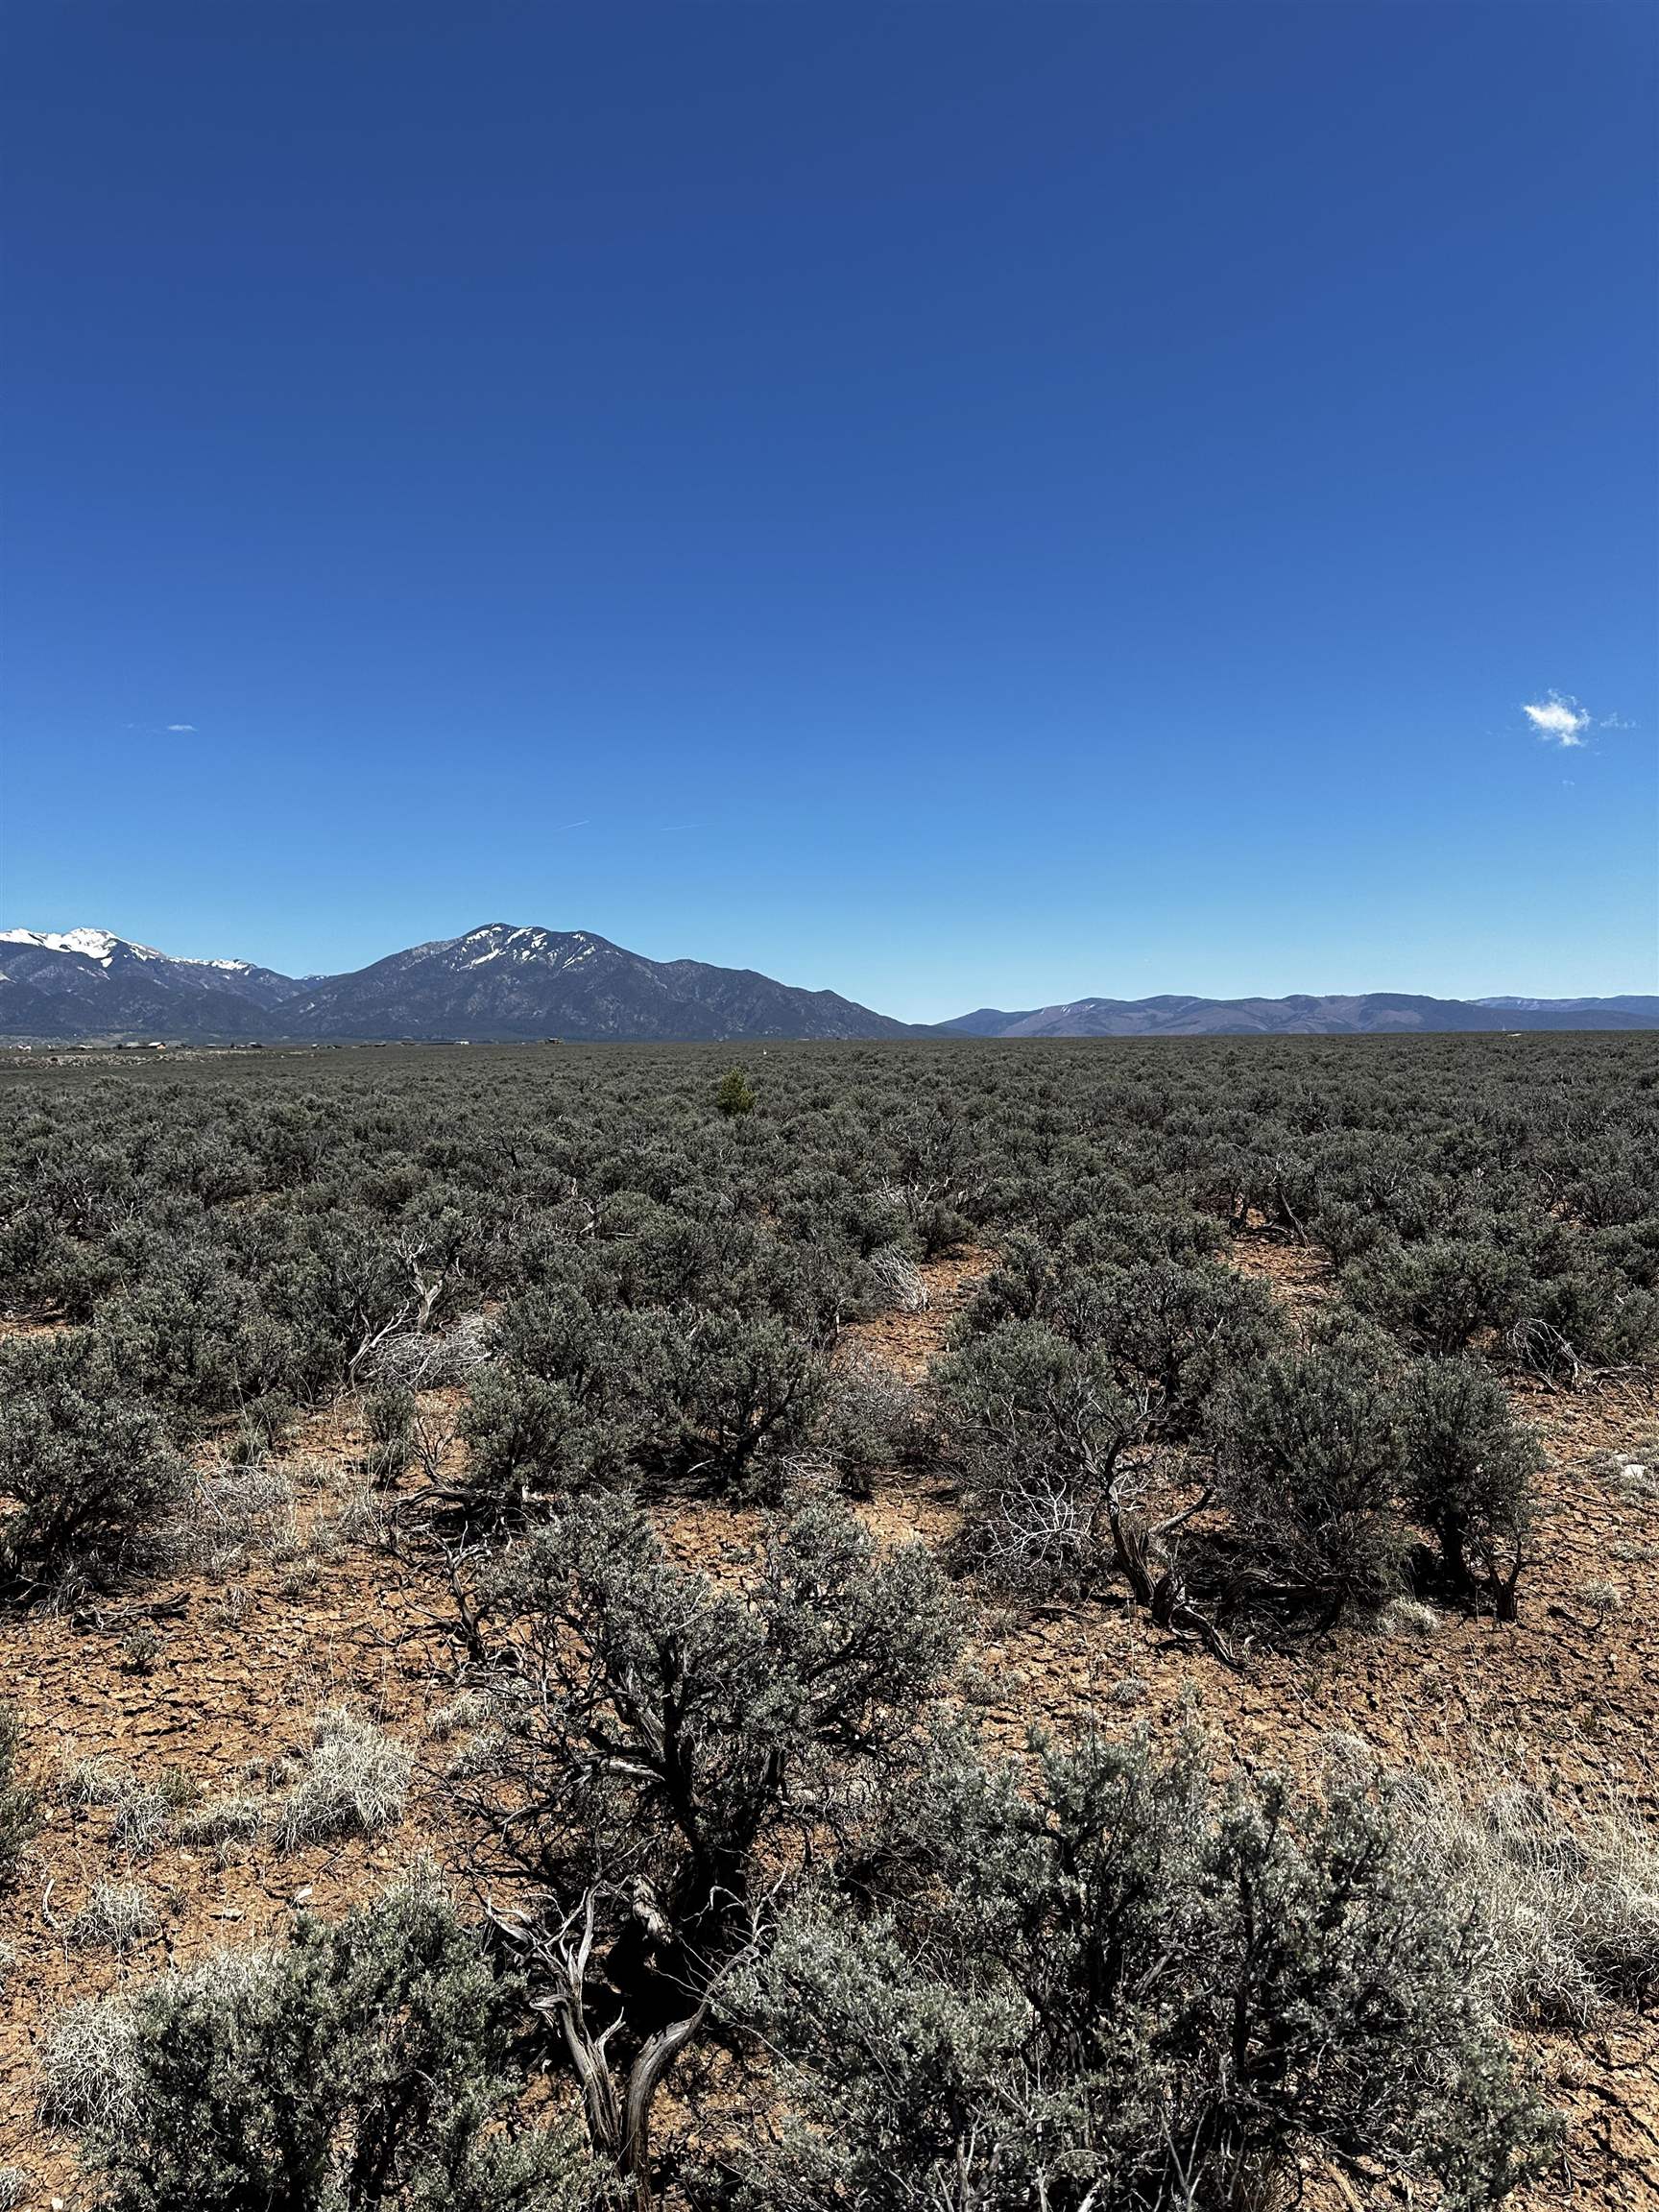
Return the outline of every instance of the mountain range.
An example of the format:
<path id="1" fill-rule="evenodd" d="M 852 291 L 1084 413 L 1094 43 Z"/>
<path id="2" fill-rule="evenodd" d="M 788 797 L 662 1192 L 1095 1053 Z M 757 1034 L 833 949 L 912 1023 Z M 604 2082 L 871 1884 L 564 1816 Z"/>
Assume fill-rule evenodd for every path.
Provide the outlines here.
<path id="1" fill-rule="evenodd" d="M 982 1009 L 938 1025 L 906 1024 L 831 993 L 788 987 L 757 973 L 684 960 L 654 962 L 594 934 L 496 923 L 395 953 L 352 974 L 294 978 L 240 959 L 180 959 L 101 929 L 0 930 L 0 1040 L 17 1044 L 225 1044 L 431 1040 L 709 1041 L 839 1040 L 963 1035 L 1010 1038 L 1606 1028 L 1659 1029 L 1659 997 L 1454 1000 L 1395 994 L 1223 999 L 1173 995 L 1133 1001 L 1094 998 L 1021 1012 Z"/>
<path id="2" fill-rule="evenodd" d="M 1500 998 L 1461 1001 L 1401 994 L 1374 993 L 1224 1000 L 1186 996 L 1163 996 L 1133 1001 L 1094 998 L 1022 1012 L 982 1009 L 938 1025 L 940 1033 L 1002 1038 L 1246 1034 L 1373 1034 L 1419 1032 L 1659 1028 L 1659 997 L 1555 999 Z"/>

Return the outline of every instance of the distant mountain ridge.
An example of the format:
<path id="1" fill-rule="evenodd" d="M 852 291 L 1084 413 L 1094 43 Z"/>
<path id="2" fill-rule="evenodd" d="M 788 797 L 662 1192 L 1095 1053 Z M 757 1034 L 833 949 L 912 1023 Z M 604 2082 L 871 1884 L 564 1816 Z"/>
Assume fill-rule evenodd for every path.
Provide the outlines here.
<path id="1" fill-rule="evenodd" d="M 1406 994 L 1372 993 L 1228 1000 L 1170 995 L 1131 1001 L 1094 998 L 1022 1012 L 982 1009 L 938 1026 L 941 1033 L 997 1038 L 1116 1037 L 1267 1034 L 1394 1034 L 1599 1028 L 1659 1029 L 1659 1001 L 1636 998 L 1568 1001 L 1457 1001 Z"/>
<path id="2" fill-rule="evenodd" d="M 1387 993 L 1229 999 L 1169 995 L 1131 1001 L 1094 998 L 1021 1012 L 984 1008 L 939 1025 L 905 1024 L 830 992 L 791 988 L 758 973 L 685 960 L 655 962 L 592 933 L 493 922 L 455 937 L 409 948 L 349 974 L 296 979 L 241 959 L 182 960 L 102 929 L 0 930 L 0 1040 L 34 1043 L 315 1043 L 562 1038 L 575 1042 L 770 1041 L 971 1036 L 1016 1039 L 1273 1034 L 1360 1034 L 1577 1028 L 1659 1029 L 1659 997 L 1459 1001 Z"/>
<path id="3" fill-rule="evenodd" d="M 1479 1005 L 1508 1010 L 1555 1012 L 1620 1011 L 1659 1017 L 1659 996 L 1623 995 L 1604 998 L 1586 997 L 1554 998 L 1505 997 L 1486 998 L 1476 1001 Z"/>

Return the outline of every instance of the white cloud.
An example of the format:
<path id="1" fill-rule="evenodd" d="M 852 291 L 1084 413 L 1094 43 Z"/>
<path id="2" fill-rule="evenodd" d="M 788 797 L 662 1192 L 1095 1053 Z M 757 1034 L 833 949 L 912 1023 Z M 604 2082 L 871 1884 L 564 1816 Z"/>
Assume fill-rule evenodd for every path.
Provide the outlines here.
<path id="1" fill-rule="evenodd" d="M 167 725 L 169 733 L 193 733 L 195 729 L 194 725 L 183 723 Z"/>
<path id="2" fill-rule="evenodd" d="M 1539 738 L 1568 748 L 1583 747 L 1587 741 L 1584 733 L 1592 725 L 1593 717 L 1575 699 L 1551 689 L 1542 701 L 1523 704 L 1523 712 L 1527 715 Z"/>

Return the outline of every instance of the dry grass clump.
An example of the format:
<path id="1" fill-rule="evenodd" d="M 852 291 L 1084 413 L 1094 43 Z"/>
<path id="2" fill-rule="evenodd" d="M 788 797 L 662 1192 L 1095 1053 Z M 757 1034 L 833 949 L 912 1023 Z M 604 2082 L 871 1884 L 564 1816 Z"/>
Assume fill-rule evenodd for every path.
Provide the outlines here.
<path id="1" fill-rule="evenodd" d="M 121 1955 L 156 1934 L 162 1922 L 147 1891 L 134 1884 L 101 1883 L 68 1924 L 65 1934 L 74 1945 L 108 1949 Z"/>
<path id="2" fill-rule="evenodd" d="M 1378 1625 L 1385 1633 L 1406 1639 L 1428 1640 L 1438 1632 L 1442 1624 L 1442 1617 L 1433 1606 L 1415 1599 L 1402 1596 L 1392 1599 L 1379 1615 Z"/>
<path id="3" fill-rule="evenodd" d="M 44 2124 L 82 2135 L 108 2138 L 129 2125 L 133 2117 L 136 2080 L 137 2028 L 131 2001 L 120 1995 L 78 2002 L 68 2009 L 45 2045 L 39 2112 Z M 161 1986 L 175 1986 L 201 1994 L 213 2009 L 229 2010 L 229 2001 L 247 1981 L 271 1969 L 265 1953 L 216 1951 L 189 1969 L 169 1973 Z"/>
<path id="4" fill-rule="evenodd" d="M 1487 1936 L 1485 1970 L 1494 2008 L 1506 2018 L 1582 2027 L 1611 2003 L 1645 2005 L 1659 1997 L 1659 1839 L 1636 1812 L 1610 1796 L 1599 1808 L 1567 1810 L 1532 1782 L 1500 1774 L 1477 1780 L 1474 1787 L 1448 1769 L 1422 1769 L 1399 1778 L 1396 1797 L 1421 1849 L 1451 1895 L 1465 1902 Z"/>
<path id="5" fill-rule="evenodd" d="M 182 1812 L 174 1819 L 173 1834 L 176 1841 L 187 1846 L 214 1846 L 222 1848 L 234 1843 L 253 1840 L 271 1825 L 275 1812 L 272 1801 L 245 1794 L 232 1793 L 211 1799 Z"/>
<path id="6" fill-rule="evenodd" d="M 115 2130 L 132 2113 L 135 2052 L 135 2026 L 130 2007 L 120 1997 L 78 2002 L 66 2012 L 46 2045 L 42 2067 L 41 2116 L 47 2125 L 77 2132 Z"/>
<path id="7" fill-rule="evenodd" d="M 106 1806 L 114 1803 L 124 1785 L 131 1780 L 130 1770 L 113 1760 L 95 1756 L 77 1761 L 65 1769 L 62 1779 L 62 1795 L 67 1804 L 77 1807 Z"/>
<path id="8" fill-rule="evenodd" d="M 460 1735 L 482 1726 L 489 1720 L 493 1711 L 492 1701 L 487 1694 L 474 1688 L 461 1691 L 453 1699 L 430 1713 L 427 1731 L 436 1742 L 447 1742 Z"/>
<path id="9" fill-rule="evenodd" d="M 223 1462 L 199 1478 L 192 1496 L 193 1525 L 189 1532 L 193 1551 L 220 1569 L 229 1566 L 249 1548 L 255 1548 L 279 1560 L 292 1555 L 300 1547 L 294 1484 L 285 1472 L 266 1459 L 244 1463 Z"/>
<path id="10" fill-rule="evenodd" d="M 380 1551 L 395 1550 L 400 1527 L 397 1503 L 371 1479 L 357 1481 L 346 1492 L 336 1512 L 319 1526 L 315 1539 L 320 1551 L 333 1552 L 349 1547 L 360 1547 Z"/>
<path id="11" fill-rule="evenodd" d="M 31 2193 L 30 2177 L 24 2169 L 14 2166 L 0 2167 L 0 2212 L 16 2212 L 27 2203 Z"/>
<path id="12" fill-rule="evenodd" d="M 244 1771 L 241 1786 L 204 1800 L 184 1778 L 169 1771 L 156 1781 L 143 1781 L 116 1761 L 85 1759 L 67 1770 L 63 1795 L 73 1805 L 109 1807 L 113 1813 L 111 1839 L 134 1854 L 166 1838 L 182 1845 L 228 1848 L 268 1838 L 282 1851 L 352 1835 L 373 1835 L 401 1818 L 413 1767 L 413 1753 L 364 1718 L 343 1707 L 330 1707 L 314 1717 L 309 1745 L 293 1759 L 272 1765 L 259 1761 Z M 116 1943 L 115 1934 L 98 1935 L 95 1914 L 74 1939 Z"/>
<path id="13" fill-rule="evenodd" d="M 155 1781 L 145 1781 L 117 1760 L 94 1757 L 77 1762 L 65 1773 L 61 1792 L 70 1806 L 108 1808 L 112 1813 L 111 1840 L 132 1854 L 148 1851 L 168 1833 L 179 1811 L 190 1801 L 193 1791 L 185 1779 L 170 1770 Z"/>
<path id="14" fill-rule="evenodd" d="M 403 1814 L 413 1764 L 413 1753 L 366 1719 L 340 1706 L 319 1713 L 313 1724 L 313 1740 L 276 1823 L 279 1845 L 289 1849 L 350 1835 L 372 1835 L 397 1823 Z"/>

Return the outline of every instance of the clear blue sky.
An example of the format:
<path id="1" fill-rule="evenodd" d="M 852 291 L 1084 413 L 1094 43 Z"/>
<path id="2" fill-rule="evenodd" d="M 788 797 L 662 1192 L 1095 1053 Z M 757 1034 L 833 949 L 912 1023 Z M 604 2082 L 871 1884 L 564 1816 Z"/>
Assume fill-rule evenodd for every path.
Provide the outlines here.
<path id="1" fill-rule="evenodd" d="M 979 6 L 956 0 L 498 4 L 493 0 L 12 0 L 5 14 L 9 492 L 3 923 L 107 926 L 175 951 L 334 970 L 494 918 L 592 928 L 645 952 L 750 965 L 909 1016 L 1158 991 L 1656 989 L 1655 12 L 1644 0 Z"/>

